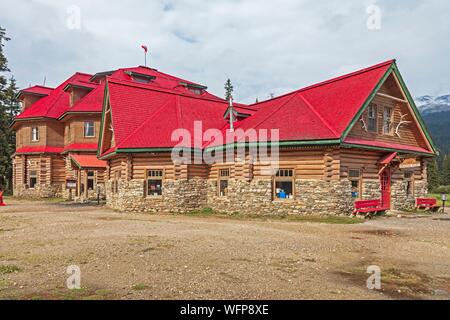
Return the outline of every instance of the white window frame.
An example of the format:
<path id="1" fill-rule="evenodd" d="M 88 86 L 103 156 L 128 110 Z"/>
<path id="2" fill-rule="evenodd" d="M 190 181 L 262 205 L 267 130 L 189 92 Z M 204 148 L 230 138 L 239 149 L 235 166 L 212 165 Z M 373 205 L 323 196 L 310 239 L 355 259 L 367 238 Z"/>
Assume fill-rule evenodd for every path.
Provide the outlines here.
<path id="1" fill-rule="evenodd" d="M 85 121 L 84 124 L 84 137 L 87 138 L 95 138 L 96 134 L 95 133 L 95 122 L 93 121 Z M 88 125 L 92 124 L 92 135 L 87 134 L 89 133 L 88 131 L 91 127 Z"/>
<path id="2" fill-rule="evenodd" d="M 32 127 L 31 130 L 31 142 L 39 142 L 39 127 Z"/>

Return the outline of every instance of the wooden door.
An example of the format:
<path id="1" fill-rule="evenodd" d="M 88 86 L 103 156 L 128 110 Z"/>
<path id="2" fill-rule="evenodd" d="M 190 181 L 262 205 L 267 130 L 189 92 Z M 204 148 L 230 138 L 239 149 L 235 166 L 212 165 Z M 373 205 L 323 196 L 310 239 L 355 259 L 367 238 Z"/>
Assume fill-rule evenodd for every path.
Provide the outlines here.
<path id="1" fill-rule="evenodd" d="M 390 168 L 386 168 L 382 173 L 380 177 L 381 189 L 381 199 L 383 208 L 390 209 L 391 207 L 391 172 Z"/>

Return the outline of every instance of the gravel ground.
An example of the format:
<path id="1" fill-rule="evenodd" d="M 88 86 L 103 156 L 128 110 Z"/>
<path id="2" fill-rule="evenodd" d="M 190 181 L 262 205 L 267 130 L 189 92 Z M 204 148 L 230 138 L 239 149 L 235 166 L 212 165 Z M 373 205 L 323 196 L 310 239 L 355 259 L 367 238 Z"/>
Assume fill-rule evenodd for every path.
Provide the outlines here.
<path id="1" fill-rule="evenodd" d="M 450 299 L 450 215 L 395 217 L 381 218 L 360 224 L 346 225 L 280 221 L 240 220 L 229 218 L 164 215 L 129 214 L 115 212 L 106 208 L 68 204 L 9 200 L 9 206 L 0 208 L 0 299 Z M 378 265 L 382 271 L 382 289 L 378 291 L 367 290 L 367 267 L 371 265 Z M 68 265 L 78 265 L 81 270 L 81 290 L 66 289 L 67 269 Z"/>

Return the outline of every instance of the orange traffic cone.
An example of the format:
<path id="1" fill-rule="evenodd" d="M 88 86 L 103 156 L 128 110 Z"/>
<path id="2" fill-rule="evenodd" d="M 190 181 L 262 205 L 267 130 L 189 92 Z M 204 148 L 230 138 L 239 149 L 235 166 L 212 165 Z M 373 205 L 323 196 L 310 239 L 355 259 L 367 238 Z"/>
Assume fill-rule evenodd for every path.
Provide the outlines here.
<path id="1" fill-rule="evenodd" d="M 3 201 L 3 192 L 0 192 L 0 208 L 2 206 L 6 206 L 6 205 Z"/>

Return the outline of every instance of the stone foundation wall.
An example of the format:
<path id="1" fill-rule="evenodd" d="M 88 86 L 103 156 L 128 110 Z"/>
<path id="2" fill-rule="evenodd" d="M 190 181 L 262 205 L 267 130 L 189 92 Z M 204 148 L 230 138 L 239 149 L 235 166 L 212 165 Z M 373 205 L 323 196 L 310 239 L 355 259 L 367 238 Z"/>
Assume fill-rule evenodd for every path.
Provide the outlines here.
<path id="1" fill-rule="evenodd" d="M 228 194 L 225 198 L 218 196 L 217 180 L 191 179 L 193 180 L 165 180 L 163 184 L 163 195 L 159 197 L 144 197 L 144 180 L 119 181 L 117 194 L 111 193 L 111 182 L 106 182 L 106 197 L 108 206 L 121 211 L 158 213 L 159 212 L 185 213 L 208 208 L 218 212 L 231 213 L 271 215 L 308 214 L 323 215 L 335 215 L 350 214 L 354 207 L 354 200 L 351 196 L 351 182 L 347 179 L 327 181 L 321 180 L 296 180 L 295 185 L 295 199 L 289 200 L 272 200 L 272 179 L 255 179 L 251 181 L 229 179 Z M 415 196 L 406 196 L 406 182 L 393 180 L 391 185 L 392 209 L 398 210 L 411 209 L 414 205 L 415 197 L 422 197 L 426 195 L 426 182 L 420 181 L 415 181 Z M 379 180 L 363 180 L 363 199 L 381 199 L 381 188 Z"/>
<path id="2" fill-rule="evenodd" d="M 344 181 L 297 180 L 295 184 L 295 199 L 291 200 L 272 200 L 272 180 L 254 180 L 250 182 L 239 180 L 229 180 L 228 196 L 220 198 L 217 194 L 217 181 L 211 179 L 208 183 L 208 200 L 207 205 L 216 211 L 229 213 L 237 212 L 245 214 L 279 215 L 300 214 L 308 214 L 327 215 L 346 214 L 352 212 L 351 186 L 350 182 Z"/>
<path id="3" fill-rule="evenodd" d="M 119 181 L 118 194 L 112 193 L 110 181 L 106 183 L 107 205 L 114 209 L 131 212 L 148 212 L 153 213 L 162 212 L 185 213 L 206 208 L 210 208 L 218 212 L 229 213 L 257 214 L 268 215 L 309 214 L 325 215 L 348 214 L 352 212 L 353 206 L 353 201 L 351 197 L 351 185 L 349 181 L 298 180 L 295 185 L 296 193 L 296 199 L 290 200 L 272 200 L 272 180 L 256 179 L 250 182 L 242 180 L 229 180 L 228 197 L 218 197 L 217 192 L 217 180 L 191 179 L 193 180 L 164 181 L 163 188 L 163 197 L 144 197 L 144 180 Z"/>
<path id="4" fill-rule="evenodd" d="M 363 190 L 362 198 L 363 200 L 367 200 L 380 199 L 381 197 L 381 185 L 379 180 L 372 180 L 364 179 L 363 181 L 362 192 Z"/>
<path id="5" fill-rule="evenodd" d="M 428 186 L 427 181 L 422 180 L 418 180 L 414 181 L 414 194 L 408 195 L 406 189 L 407 189 L 407 185 L 406 181 L 398 180 L 396 181 L 392 181 L 391 189 L 392 207 L 393 210 L 410 210 L 414 208 L 415 204 L 415 199 L 420 198 L 427 197 L 428 191 Z"/>
<path id="6" fill-rule="evenodd" d="M 112 193 L 110 181 L 106 183 L 106 193 L 107 205 L 112 208 L 122 211 L 133 212 L 148 212 L 153 213 L 162 212 L 185 213 L 201 209 L 206 207 L 207 199 L 205 191 L 206 187 L 206 181 L 201 179 L 193 179 L 191 180 L 165 180 L 163 184 L 163 195 L 155 197 L 150 196 L 145 198 L 144 193 L 144 180 L 134 180 L 128 181 L 120 180 L 118 184 L 118 193 Z"/>
<path id="7" fill-rule="evenodd" d="M 15 185 L 13 192 L 14 197 L 21 198 L 29 198 L 33 199 L 46 198 L 60 198 L 63 196 L 62 189 L 62 185 L 38 185 L 34 188 L 26 188 L 25 185 Z"/>

